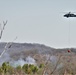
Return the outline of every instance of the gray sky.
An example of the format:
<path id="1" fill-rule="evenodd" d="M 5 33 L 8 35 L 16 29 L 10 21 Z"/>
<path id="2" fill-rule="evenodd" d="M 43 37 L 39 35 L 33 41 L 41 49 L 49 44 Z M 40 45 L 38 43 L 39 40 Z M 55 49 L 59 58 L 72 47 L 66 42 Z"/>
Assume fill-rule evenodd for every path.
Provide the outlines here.
<path id="1" fill-rule="evenodd" d="M 69 11 L 74 12 L 76 12 L 76 0 L 0 0 L 0 22 L 2 23 L 3 20 L 8 20 L 8 22 L 3 34 L 1 42 L 2 41 L 12 41 L 17 35 L 18 39 L 17 38 L 16 42 L 22 42 L 26 43 L 24 42 L 31 43 L 37 43 L 44 44 L 48 46 L 58 48 L 69 47 L 68 40 L 69 26 L 70 24 L 70 47 L 75 47 L 76 49 L 76 32 L 75 34 L 76 28 L 76 18 L 73 18 L 67 19 L 62 16 L 67 13 L 63 13 L 61 12 L 66 12 L 68 13 Z"/>

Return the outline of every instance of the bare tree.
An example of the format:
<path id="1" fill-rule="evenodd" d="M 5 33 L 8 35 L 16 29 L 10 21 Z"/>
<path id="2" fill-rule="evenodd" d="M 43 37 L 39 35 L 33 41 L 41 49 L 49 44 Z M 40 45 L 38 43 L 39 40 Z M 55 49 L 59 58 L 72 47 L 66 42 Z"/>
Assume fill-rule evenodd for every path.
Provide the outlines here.
<path id="1" fill-rule="evenodd" d="M 1 58 L 4 53 L 5 53 L 6 49 L 11 48 L 11 47 L 13 43 L 12 41 L 11 43 L 10 42 L 6 43 L 6 44 L 3 51 L 0 56 Z M 3 20 L 3 28 L 1 28 L 0 36 L 0 40 L 1 40 L 3 32 L 7 23 L 7 20 L 5 23 Z M 17 38 L 17 37 L 13 40 L 14 42 Z"/>
<path id="2" fill-rule="evenodd" d="M 60 59 L 62 55 L 60 55 L 56 64 L 53 70 L 50 74 L 51 75 L 54 73 L 59 63 Z"/>
<path id="3" fill-rule="evenodd" d="M 11 47 L 13 43 L 14 42 L 8 43 L 10 42 L 6 43 L 6 44 L 3 51 L 0 56 L 1 58 L 2 56 L 8 48 L 12 48 Z M 13 41 L 17 39 L 17 37 L 13 40 Z"/>
<path id="4" fill-rule="evenodd" d="M 3 28 L 1 28 L 0 37 L 0 41 L 5 27 L 7 23 L 7 20 L 5 23 L 3 20 Z"/>
<path id="5" fill-rule="evenodd" d="M 52 72 L 51 70 L 49 74 L 50 75 L 54 74 L 54 72 L 55 72 L 58 65 L 61 57 L 63 56 L 61 55 L 60 55 L 56 64 Z M 47 75 L 45 74 L 47 71 L 47 67 L 49 59 L 50 60 L 50 56 L 49 58 L 46 62 L 45 65 L 44 69 L 42 73 L 42 75 Z"/>

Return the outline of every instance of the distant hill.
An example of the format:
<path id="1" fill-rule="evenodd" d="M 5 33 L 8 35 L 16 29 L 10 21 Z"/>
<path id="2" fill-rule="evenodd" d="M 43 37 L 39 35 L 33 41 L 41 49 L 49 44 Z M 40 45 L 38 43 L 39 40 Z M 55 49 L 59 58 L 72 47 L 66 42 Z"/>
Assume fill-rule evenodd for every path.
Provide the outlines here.
<path id="1" fill-rule="evenodd" d="M 35 54 L 50 54 L 51 55 L 59 53 L 64 53 L 65 52 L 66 53 L 68 49 L 69 48 L 61 49 L 57 49 L 47 46 L 43 45 L 43 44 L 29 43 L 12 43 L 12 44 L 11 48 L 7 49 L 6 51 L 10 56 L 11 57 L 16 58 L 25 57 L 29 55 L 31 56 Z M 7 43 L 2 42 L 4 43 L 0 43 L 0 53 L 3 51 L 6 44 Z M 76 49 L 72 48 L 71 47 L 72 52 L 76 53 Z"/>
<path id="2" fill-rule="evenodd" d="M 42 44 L 37 44 L 33 43 L 35 44 L 27 43 L 12 43 L 12 44 L 11 48 L 8 48 L 7 51 L 9 54 L 18 53 L 16 54 L 25 52 L 25 54 L 28 52 L 33 52 L 31 53 L 29 54 L 31 54 L 34 52 L 35 53 L 45 54 L 48 53 L 52 54 L 53 53 L 53 49 L 54 51 L 55 49 L 48 46 L 46 46 Z M 6 44 L 7 43 L 0 43 L 0 52 L 2 52 L 3 51 Z"/>

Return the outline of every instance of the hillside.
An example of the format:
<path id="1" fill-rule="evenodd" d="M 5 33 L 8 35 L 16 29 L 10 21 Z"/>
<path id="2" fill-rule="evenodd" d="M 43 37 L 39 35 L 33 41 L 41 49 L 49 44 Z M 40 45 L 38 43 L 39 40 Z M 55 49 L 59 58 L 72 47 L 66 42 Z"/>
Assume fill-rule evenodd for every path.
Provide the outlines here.
<path id="1" fill-rule="evenodd" d="M 25 43 L 13 43 L 11 47 L 12 48 L 8 48 L 7 51 L 10 55 L 15 54 L 20 54 L 20 55 L 24 53 L 27 55 L 27 53 L 31 54 L 37 53 L 38 54 L 47 54 L 45 53 L 49 54 L 47 53 L 52 54 L 55 49 L 41 44 L 37 44 Z M 0 52 L 2 52 L 3 51 L 6 44 L 7 43 L 0 43 Z M 32 52 L 33 53 L 31 53 L 31 52 Z"/>
<path id="2" fill-rule="evenodd" d="M 6 54 L 7 53 L 10 55 L 8 56 L 19 58 L 22 56 L 25 57 L 30 55 L 31 56 L 37 54 L 50 54 L 51 55 L 61 53 L 66 53 L 68 49 L 69 48 L 61 49 L 57 49 L 47 46 L 46 46 L 42 44 L 38 44 L 34 43 L 35 44 L 31 43 L 12 43 L 12 46 L 6 50 Z M 2 42 L 4 43 L 0 43 L 0 53 L 3 51 L 6 44 L 7 43 Z M 76 49 L 75 48 L 71 48 L 71 51 L 74 53 L 76 53 Z"/>
<path id="3" fill-rule="evenodd" d="M 40 63 L 41 64 L 45 65 L 44 69 L 43 67 L 40 71 L 38 71 L 39 74 L 38 75 L 40 74 L 41 75 L 42 72 L 44 71 L 45 67 L 48 69 L 46 69 L 47 73 L 52 73 L 52 72 L 54 69 L 56 65 L 56 69 L 55 70 L 57 71 L 53 72 L 57 75 L 57 73 L 60 74 L 65 72 L 65 69 L 68 73 L 72 72 L 76 74 L 75 69 L 76 71 L 76 49 L 74 48 L 69 49 L 72 51 L 68 53 L 68 48 L 60 49 L 51 48 L 51 47 L 43 45 L 44 44 L 37 44 L 33 43 L 35 44 L 29 43 L 12 43 L 12 46 L 9 46 L 9 43 L 8 45 L 5 53 L 4 53 L 0 59 L 0 64 L 1 66 L 3 62 L 9 62 L 9 63 L 11 66 L 16 67 L 20 65 L 21 66 L 23 66 L 25 64 L 33 64 L 39 67 Z M 0 53 L 3 51 L 6 44 L 7 43 L 0 43 Z"/>

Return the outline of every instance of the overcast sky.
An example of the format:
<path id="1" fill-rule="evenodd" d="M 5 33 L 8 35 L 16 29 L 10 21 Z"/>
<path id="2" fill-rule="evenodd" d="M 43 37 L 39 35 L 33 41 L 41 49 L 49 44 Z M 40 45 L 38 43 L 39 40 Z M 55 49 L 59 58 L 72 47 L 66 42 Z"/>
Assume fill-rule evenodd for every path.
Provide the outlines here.
<path id="1" fill-rule="evenodd" d="M 69 40 L 68 42 L 69 34 L 69 25 L 70 27 L 70 47 L 75 47 L 76 49 L 76 18 L 71 18 L 67 19 L 62 16 L 67 13 L 71 11 L 72 12 L 76 12 L 76 0 L 0 0 L 0 23 L 2 24 L 3 19 L 4 21 L 8 20 L 8 22 L 3 33 L 3 35 L 1 41 L 12 41 L 16 36 L 18 37 L 16 41 L 16 42 L 31 43 L 37 43 L 44 44 L 48 46 L 56 48 L 60 48 L 69 47 Z M 66 13 L 62 13 L 65 12 L 66 12 Z"/>

